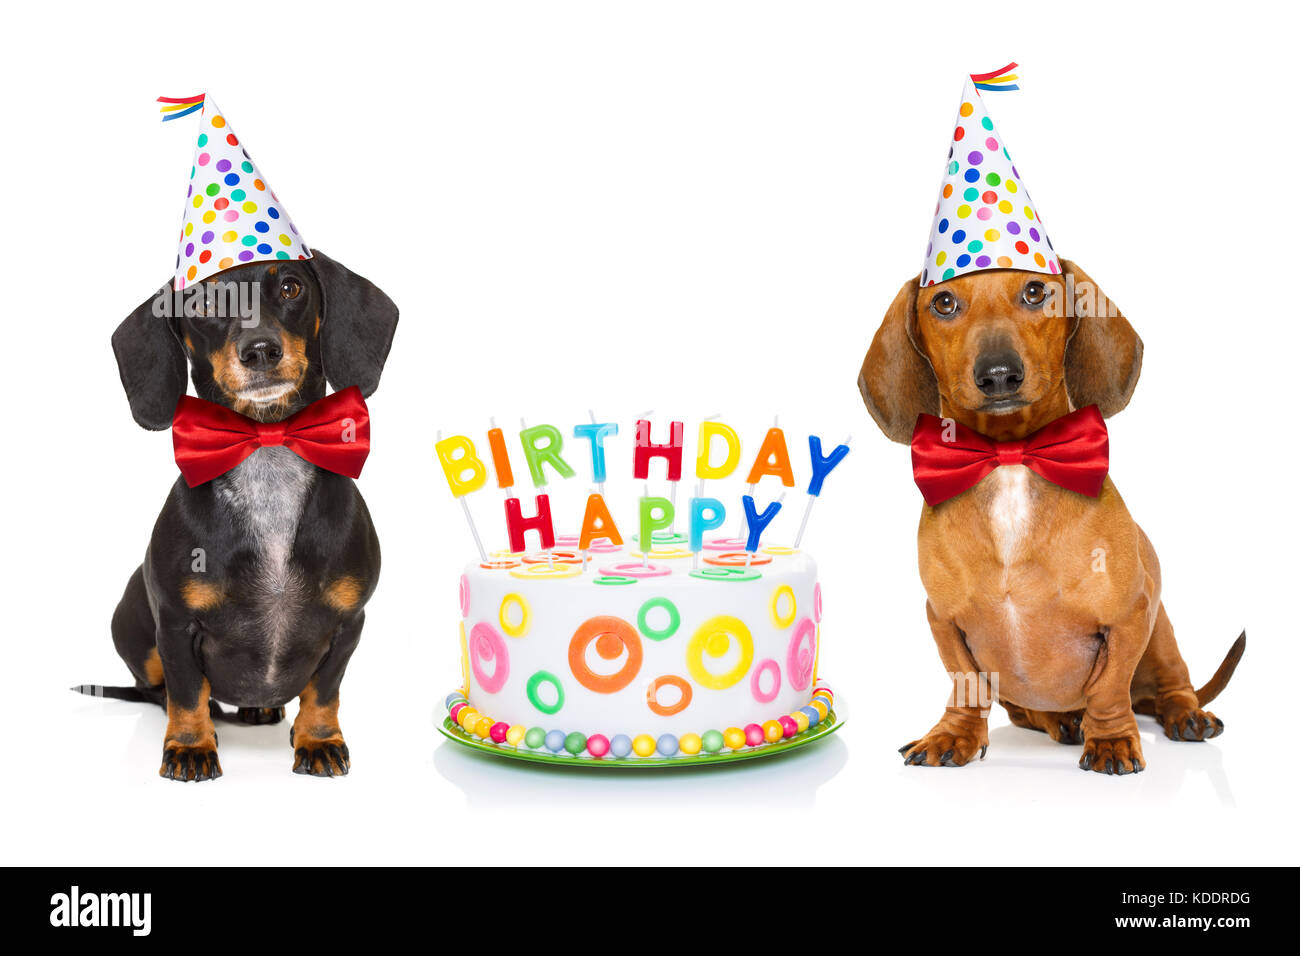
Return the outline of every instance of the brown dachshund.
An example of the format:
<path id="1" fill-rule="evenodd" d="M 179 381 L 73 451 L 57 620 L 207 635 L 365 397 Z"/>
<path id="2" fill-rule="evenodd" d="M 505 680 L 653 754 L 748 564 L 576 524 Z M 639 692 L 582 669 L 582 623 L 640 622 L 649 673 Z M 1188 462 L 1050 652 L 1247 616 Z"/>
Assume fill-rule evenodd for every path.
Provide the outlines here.
<path id="1" fill-rule="evenodd" d="M 943 717 L 927 734 L 900 749 L 908 765 L 961 766 L 987 750 L 987 700 L 974 700 L 967 691 L 976 684 L 993 689 L 1015 725 L 1045 732 L 1058 742 L 1085 746 L 1079 767 L 1109 774 L 1140 772 L 1145 766 L 1135 713 L 1153 714 L 1171 739 L 1200 741 L 1222 734 L 1224 723 L 1203 708 L 1224 688 L 1245 648 L 1244 632 L 1206 687 L 1194 690 L 1161 599 L 1160 567 L 1152 544 L 1134 521 L 1108 476 L 1096 499 L 1056 486 L 1022 465 L 1002 465 L 967 491 L 922 512 L 918 534 L 920 573 L 928 596 L 927 617 L 946 670 L 954 676 L 954 691 Z M 863 361 L 858 385 L 871 416 L 891 440 L 908 443 L 919 413 L 943 416 L 997 441 L 1020 440 L 1074 409 L 1096 404 L 1106 418 L 1126 407 L 1139 377 L 1143 344 L 1131 326 L 1081 269 L 1064 259 L 1062 277 L 1010 270 L 981 271 L 922 288 L 917 277 L 902 285 Z"/>

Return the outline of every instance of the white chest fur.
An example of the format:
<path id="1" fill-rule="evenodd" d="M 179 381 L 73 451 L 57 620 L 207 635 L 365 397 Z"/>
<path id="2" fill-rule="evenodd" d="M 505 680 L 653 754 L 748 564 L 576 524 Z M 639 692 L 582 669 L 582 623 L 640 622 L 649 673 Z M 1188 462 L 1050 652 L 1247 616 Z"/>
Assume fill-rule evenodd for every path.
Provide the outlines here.
<path id="1" fill-rule="evenodd" d="M 262 622 L 270 648 L 272 669 L 283 644 L 308 598 L 302 574 L 292 563 L 292 553 L 305 501 L 314 480 L 314 467 L 284 447 L 260 448 L 218 482 L 217 493 L 234 519 L 254 543 L 257 566 L 248 597 Z"/>
<path id="2" fill-rule="evenodd" d="M 1004 465 L 995 469 L 989 477 L 994 486 L 994 492 L 989 509 L 989 523 L 997 555 L 1005 568 L 1014 562 L 1026 533 L 1030 527 L 1031 511 L 1031 499 L 1029 489 L 1029 470 L 1023 465 Z"/>
<path id="3" fill-rule="evenodd" d="M 987 480 L 993 482 L 994 492 L 989 508 L 988 521 L 995 550 L 1002 567 L 1001 577 L 1002 595 L 1000 607 L 1006 634 L 1013 646 L 1020 646 L 1024 637 L 1022 626 L 1021 611 L 1017 604 L 1011 569 L 1016 561 L 1029 526 L 1032 508 L 1029 490 L 1029 471 L 1024 465 L 1005 465 L 996 468 Z"/>

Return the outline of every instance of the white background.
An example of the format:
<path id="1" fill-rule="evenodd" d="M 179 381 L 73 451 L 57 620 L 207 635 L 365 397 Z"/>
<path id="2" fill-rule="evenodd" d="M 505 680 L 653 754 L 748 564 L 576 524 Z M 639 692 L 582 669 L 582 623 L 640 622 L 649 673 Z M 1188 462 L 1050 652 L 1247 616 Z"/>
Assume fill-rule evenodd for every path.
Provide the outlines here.
<path id="1" fill-rule="evenodd" d="M 1188 863 L 1292 862 L 1296 663 L 1293 373 L 1297 320 L 1293 23 L 1284 7 L 1091 4 L 1085 16 L 1056 5 L 621 3 L 423 4 L 397 9 L 374 3 L 228 6 L 192 17 L 173 4 L 14 9 L 0 78 L 4 107 L 5 437 L 0 801 L 6 863 L 351 863 Z M 1243 626 L 1251 643 L 1232 685 L 1214 705 L 1228 732 L 1210 744 L 1170 743 L 1143 719 L 1147 773 L 1116 779 L 1075 770 L 1079 750 L 1009 726 L 998 708 L 986 761 L 959 771 L 904 768 L 895 748 L 925 732 L 940 715 L 947 684 L 924 619 L 913 541 L 920 503 L 904 448 L 885 441 L 862 408 L 854 382 L 864 349 L 901 281 L 918 271 L 964 74 L 1021 61 L 1022 91 L 987 98 L 1061 254 L 1081 262 L 1144 336 L 1145 368 L 1131 407 L 1112 421 L 1112 477 L 1162 557 L 1165 598 L 1195 683 L 1207 679 Z M 198 117 L 159 125 L 155 96 L 211 92 L 311 243 L 377 282 L 401 305 L 402 321 L 373 409 L 375 449 L 360 483 L 384 543 L 384 574 L 343 689 L 343 725 L 355 762 L 343 781 L 293 776 L 287 726 L 221 729 L 222 780 L 189 786 L 160 780 L 161 710 L 69 694 L 70 684 L 130 682 L 110 643 L 109 618 L 175 476 L 169 437 L 133 425 L 108 342 L 115 325 L 169 275 Z M 458 679 L 456 580 L 473 544 L 431 454 L 436 429 L 483 438 L 489 415 L 573 427 L 591 408 L 624 428 L 610 449 L 616 517 L 632 522 L 631 424 L 642 409 L 686 420 L 690 461 L 699 419 L 716 411 L 743 433 L 749 458 L 774 414 L 780 414 L 803 485 L 809 430 L 831 445 L 851 432 L 854 452 L 829 481 L 805 541 L 820 562 L 827 601 L 821 669 L 849 707 L 850 721 L 834 739 L 785 757 L 717 771 L 649 774 L 553 772 L 463 753 L 434 732 L 433 714 Z M 575 446 L 579 477 L 555 491 L 562 532 L 576 530 L 588 466 Z M 484 490 L 472 502 L 485 536 L 501 541 L 500 497 Z M 793 495 L 770 540 L 792 537 L 803 496 Z M 740 485 L 715 486 L 737 505 Z"/>

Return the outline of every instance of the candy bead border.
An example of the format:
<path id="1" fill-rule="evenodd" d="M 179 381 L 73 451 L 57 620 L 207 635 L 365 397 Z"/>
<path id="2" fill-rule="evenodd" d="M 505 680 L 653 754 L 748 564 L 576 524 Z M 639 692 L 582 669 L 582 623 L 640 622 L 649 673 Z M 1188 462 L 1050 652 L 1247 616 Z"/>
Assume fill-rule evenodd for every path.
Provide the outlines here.
<path id="1" fill-rule="evenodd" d="M 458 744 L 507 758 L 571 766 L 649 767 L 686 766 L 727 762 L 782 753 L 834 733 L 846 720 L 842 699 L 837 707 L 834 693 L 827 684 L 819 680 L 808 704 L 795 712 L 738 728 L 683 734 L 680 739 L 666 733 L 656 738 L 646 733 L 585 736 L 578 732 L 542 727 L 511 727 L 477 711 L 460 690 L 451 692 L 444 701 L 448 717 L 435 723 L 441 733 Z M 702 749 L 705 739 L 716 734 L 724 742 L 713 752 Z M 818 716 L 817 724 L 811 724 L 809 711 Z M 684 753 L 683 742 L 695 753 Z"/>

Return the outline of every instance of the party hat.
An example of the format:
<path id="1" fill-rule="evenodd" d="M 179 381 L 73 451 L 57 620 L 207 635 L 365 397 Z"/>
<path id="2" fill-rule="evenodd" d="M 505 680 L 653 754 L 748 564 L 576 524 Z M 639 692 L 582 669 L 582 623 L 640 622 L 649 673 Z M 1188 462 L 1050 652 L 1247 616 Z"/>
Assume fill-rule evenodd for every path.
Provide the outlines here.
<path id="1" fill-rule="evenodd" d="M 160 97 L 164 122 L 181 118 L 201 109 L 200 131 L 191 170 L 175 272 L 175 289 L 181 289 L 230 267 L 258 261 L 311 258 L 312 253 L 223 114 L 210 97 L 203 95 L 181 98 Z"/>
<path id="2" fill-rule="evenodd" d="M 980 91 L 1015 90 L 1014 62 L 992 73 L 970 75 L 966 81 L 921 277 L 922 287 L 984 269 L 1014 269 L 1047 274 L 1060 274 L 1059 261 L 1005 143 L 986 112 Z"/>

